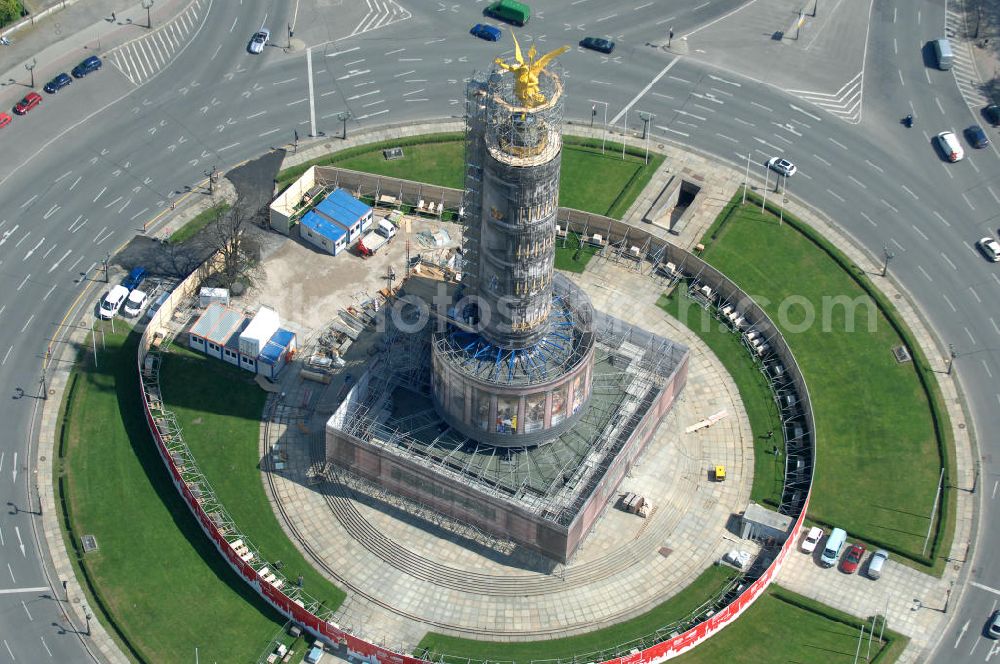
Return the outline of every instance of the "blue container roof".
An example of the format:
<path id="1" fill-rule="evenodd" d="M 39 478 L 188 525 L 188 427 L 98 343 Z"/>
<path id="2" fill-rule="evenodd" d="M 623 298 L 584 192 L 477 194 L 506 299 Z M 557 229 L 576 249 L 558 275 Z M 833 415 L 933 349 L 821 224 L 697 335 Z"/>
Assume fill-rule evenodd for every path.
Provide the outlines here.
<path id="1" fill-rule="evenodd" d="M 289 330 L 281 328 L 278 329 L 271 338 L 269 342 L 275 343 L 283 347 L 288 347 L 295 337 L 295 333 Z"/>
<path id="2" fill-rule="evenodd" d="M 349 227 L 357 224 L 360 219 L 371 212 L 371 208 L 358 200 L 342 189 L 337 188 L 315 207 L 320 212 L 337 222 Z"/>
<path id="3" fill-rule="evenodd" d="M 309 211 L 301 220 L 302 225 L 307 227 L 319 235 L 335 242 L 346 235 L 347 231 L 340 226 L 327 220 L 314 211 Z"/>
<path id="4" fill-rule="evenodd" d="M 271 338 L 265 345 L 260 354 L 258 359 L 272 365 L 276 364 L 279 360 L 281 356 L 288 348 L 292 341 L 295 337 L 295 333 L 285 329 L 279 328 Z"/>

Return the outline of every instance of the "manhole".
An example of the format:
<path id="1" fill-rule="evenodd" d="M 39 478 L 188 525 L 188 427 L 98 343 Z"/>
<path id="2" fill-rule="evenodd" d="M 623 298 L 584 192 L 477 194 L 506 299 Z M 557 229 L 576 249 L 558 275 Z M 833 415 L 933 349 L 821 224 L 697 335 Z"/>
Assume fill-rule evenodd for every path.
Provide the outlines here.
<path id="1" fill-rule="evenodd" d="M 963 423 L 959 423 L 958 426 L 959 429 L 965 429 L 966 427 L 967 426 Z"/>
<path id="2" fill-rule="evenodd" d="M 665 547 L 661 547 L 658 552 L 659 554 L 665 558 L 669 557 L 673 551 L 672 550 L 671 548 Z"/>
<path id="3" fill-rule="evenodd" d="M 908 350 L 905 346 L 900 345 L 892 348 L 893 353 L 898 364 L 899 363 L 904 363 L 913 360 Z"/>
<path id="4" fill-rule="evenodd" d="M 95 536 L 90 534 L 81 536 L 83 537 L 81 538 L 84 550 L 84 553 L 89 553 L 98 550 L 98 546 L 97 541 Z"/>
<path id="5" fill-rule="evenodd" d="M 44 462 L 46 461 L 46 457 L 45 456 L 41 456 L 40 459 L 40 461 Z"/>

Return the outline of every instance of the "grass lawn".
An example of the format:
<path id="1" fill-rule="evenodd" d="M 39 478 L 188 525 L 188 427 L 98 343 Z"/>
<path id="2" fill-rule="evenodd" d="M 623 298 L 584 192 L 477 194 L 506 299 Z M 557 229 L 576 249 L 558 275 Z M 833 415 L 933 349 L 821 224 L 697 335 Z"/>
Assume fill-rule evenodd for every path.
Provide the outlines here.
<path id="1" fill-rule="evenodd" d="M 898 364 L 890 350 L 902 340 L 860 286 L 826 253 L 799 232 L 753 206 L 738 209 L 705 252 L 705 259 L 731 278 L 762 306 L 783 330 L 809 385 L 817 428 L 817 460 L 814 489 L 809 512 L 813 519 L 845 528 L 849 534 L 919 558 L 924 543 L 941 465 L 929 403 L 912 363 Z M 831 306 L 832 298 L 845 296 L 860 303 L 849 317 L 847 306 Z M 808 325 L 807 310 L 814 312 L 815 321 Z M 855 330 L 848 331 L 852 317 Z"/>
<path id="2" fill-rule="evenodd" d="M 568 232 L 566 238 L 556 240 L 555 258 L 554 262 L 557 269 L 578 273 L 582 273 L 591 259 L 600 249 L 585 242 L 581 248 L 579 234 L 572 232 Z"/>
<path id="3" fill-rule="evenodd" d="M 740 336 L 733 333 L 688 296 L 685 288 L 675 288 L 670 297 L 662 296 L 657 304 L 673 317 L 691 329 L 714 352 L 736 384 L 749 419 L 754 442 L 754 478 L 751 490 L 751 500 L 777 507 L 780 502 L 783 484 L 784 459 L 772 455 L 773 446 L 783 449 L 784 444 L 780 417 L 768 382 L 753 361 Z M 775 432 L 772 439 L 766 438 L 769 431 Z"/>
<path id="4" fill-rule="evenodd" d="M 254 661 L 284 619 L 267 607 L 228 566 L 201 531 L 169 479 L 141 413 L 136 361 L 137 335 L 123 336 L 124 325 L 116 324 L 119 335 L 108 333 L 95 370 L 90 352 L 76 369 L 56 466 L 58 496 L 72 524 L 72 534 L 65 538 L 71 557 L 80 556 L 79 536 L 95 534 L 100 549 L 80 561 L 89 585 L 97 588 L 98 597 L 90 600 L 100 620 L 108 626 L 107 611 L 139 659 L 151 662 L 192 661 L 195 646 L 204 662 Z"/>
<path id="5" fill-rule="evenodd" d="M 262 481 L 258 448 L 261 415 L 266 395 L 252 379 L 251 374 L 225 362 L 199 355 L 172 352 L 165 356 L 160 376 L 164 405 L 173 412 L 181 426 L 185 441 L 217 496 L 237 525 L 268 561 L 283 561 L 282 573 L 293 583 L 302 575 L 305 590 L 328 608 L 337 609 L 345 597 L 345 593 L 327 580 L 306 561 L 283 531 L 270 506 Z"/>
<path id="6" fill-rule="evenodd" d="M 672 660 L 682 664 L 769 664 L 805 662 L 822 662 L 826 664 L 854 664 L 860 633 L 860 621 L 773 585 L 738 620 L 692 651 Z M 879 664 L 889 664 L 897 660 L 906 645 L 906 638 L 886 630 L 880 642 L 876 633 L 870 650 L 873 661 L 884 648 Z M 867 628 L 859 660 L 864 662 L 869 650 Z"/>
<path id="7" fill-rule="evenodd" d="M 657 630 L 685 618 L 723 588 L 736 573 L 730 568 L 712 566 L 679 593 L 646 613 L 623 623 L 577 636 L 544 641 L 503 643 L 471 640 L 447 636 L 432 632 L 426 634 L 415 650 L 414 655 L 421 656 L 426 648 L 430 653 L 444 654 L 456 658 L 448 662 L 468 658 L 512 661 L 516 664 L 525 664 L 531 660 L 543 660 L 587 655 L 581 661 L 599 661 L 613 656 L 614 652 L 606 652 L 599 656 L 599 650 L 652 635 Z M 426 657 L 439 662 L 439 656 Z"/>
<path id="8" fill-rule="evenodd" d="M 195 235 L 229 209 L 230 204 L 223 202 L 201 212 L 170 236 L 169 242 L 176 244 L 182 243 Z"/>
<path id="9" fill-rule="evenodd" d="M 560 205 L 603 215 L 621 218 L 663 161 L 663 155 L 651 153 L 649 165 L 645 164 L 644 157 L 629 153 L 622 160 L 620 144 L 608 143 L 603 155 L 598 143 L 567 137 L 564 147 L 561 168 Z M 406 145 L 403 159 L 385 160 L 381 150 L 389 144 L 378 143 L 365 152 L 355 149 L 341 157 L 334 155 L 317 162 L 360 171 L 459 189 L 464 188 L 464 142 L 460 140 Z M 279 186 L 290 184 L 294 175 L 305 169 L 294 167 L 278 174 Z"/>

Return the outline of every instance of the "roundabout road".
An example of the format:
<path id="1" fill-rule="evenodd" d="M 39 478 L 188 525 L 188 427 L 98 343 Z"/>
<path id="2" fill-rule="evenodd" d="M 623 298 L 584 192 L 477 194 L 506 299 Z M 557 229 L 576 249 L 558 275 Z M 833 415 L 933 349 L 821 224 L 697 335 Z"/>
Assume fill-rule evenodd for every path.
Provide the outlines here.
<path id="1" fill-rule="evenodd" d="M 655 137 L 717 156 L 742 169 L 748 153 L 757 167 L 768 157 L 782 152 L 800 166 L 789 191 L 833 220 L 877 257 L 886 245 L 894 254 L 890 272 L 910 292 L 945 344 L 956 347 L 955 365 L 982 448 L 980 541 L 988 548 L 1000 539 L 991 517 L 998 478 L 990 432 L 1000 429 L 1000 361 L 1000 316 L 992 305 L 1000 296 L 1000 271 L 976 253 L 973 242 L 1000 226 L 1000 166 L 995 150 L 968 151 L 965 161 L 948 165 L 936 155 L 930 136 L 947 128 L 959 130 L 975 121 L 950 73 L 927 70 L 914 51 L 887 46 L 935 38 L 944 31 L 944 3 L 923 1 L 917 10 L 901 0 L 878 1 L 871 17 L 862 121 L 854 126 L 777 89 L 654 46 L 671 26 L 680 35 L 735 10 L 738 0 L 718 0 L 690 9 L 680 0 L 560 3 L 546 0 L 535 3 L 536 15 L 518 34 L 535 38 L 543 52 L 590 34 L 612 36 L 619 46 L 611 57 L 575 48 L 561 58 L 568 82 L 567 118 L 589 123 L 594 108 L 613 125 L 640 131 L 639 111 L 652 113 Z M 275 29 L 293 20 L 295 10 L 276 0 L 246 0 L 241 4 L 202 0 L 204 22 L 173 61 L 138 86 L 113 64 L 64 91 L 3 131 L 9 157 L 0 167 L 0 271 L 7 286 L 0 294 L 0 383 L 10 395 L 19 385 L 29 396 L 0 399 L 0 415 L 8 430 L 0 445 L 0 501 L 9 501 L 11 513 L 0 518 L 0 576 L 9 567 L 0 601 L 0 658 L 78 661 L 84 656 L 74 631 L 55 627 L 64 619 L 55 601 L 37 599 L 48 582 L 31 535 L 37 502 L 27 445 L 46 344 L 58 335 L 59 322 L 101 260 L 215 166 L 222 170 L 311 131 L 306 51 L 269 48 L 260 57 L 246 54 L 248 34 L 263 22 Z M 482 4 L 467 0 L 458 4 L 368 8 L 312 16 L 305 2 L 297 11 L 297 36 L 324 43 L 312 49 L 316 127 L 331 136 L 341 129 L 337 113 L 350 110 L 349 129 L 462 115 L 463 79 L 512 47 L 508 34 L 497 44 L 475 40 L 466 31 L 480 16 Z M 991 651 L 977 636 L 1000 587 L 1000 558 L 978 555 L 949 633 L 945 634 L 940 661 L 978 661 Z M 920 121 L 908 131 L 897 122 L 912 106 Z"/>

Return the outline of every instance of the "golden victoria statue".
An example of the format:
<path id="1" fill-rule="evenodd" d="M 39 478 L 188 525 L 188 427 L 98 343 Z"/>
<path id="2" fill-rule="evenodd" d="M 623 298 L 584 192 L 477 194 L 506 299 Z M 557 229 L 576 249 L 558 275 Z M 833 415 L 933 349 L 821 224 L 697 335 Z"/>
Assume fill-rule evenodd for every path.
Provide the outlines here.
<path id="1" fill-rule="evenodd" d="M 537 52 L 533 43 L 529 50 L 527 62 L 525 61 L 516 38 L 512 31 L 512 37 L 514 41 L 516 64 L 508 64 L 498 57 L 494 62 L 503 69 L 515 73 L 515 95 L 525 107 L 534 108 L 543 105 L 546 101 L 546 97 L 539 92 L 539 75 L 544 69 L 546 65 L 556 57 L 569 50 L 570 46 L 564 46 L 544 55 L 536 61 Z"/>

